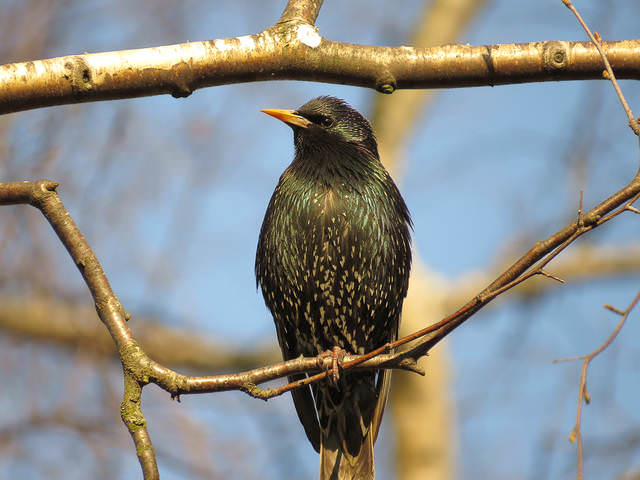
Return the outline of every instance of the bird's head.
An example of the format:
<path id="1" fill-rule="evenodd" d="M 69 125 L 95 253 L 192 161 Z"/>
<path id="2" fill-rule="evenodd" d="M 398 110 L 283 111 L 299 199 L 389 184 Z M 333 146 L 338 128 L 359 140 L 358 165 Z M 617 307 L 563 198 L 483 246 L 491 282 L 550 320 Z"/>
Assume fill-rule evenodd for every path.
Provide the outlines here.
<path id="1" fill-rule="evenodd" d="M 349 148 L 355 147 L 360 150 L 364 149 L 377 159 L 378 155 L 376 139 L 370 124 L 367 119 L 343 100 L 329 96 L 320 96 L 309 101 L 296 110 L 266 109 L 262 111 L 288 124 L 293 129 L 295 145 L 298 152 L 309 152 L 327 150 L 335 150 L 339 152 Z"/>

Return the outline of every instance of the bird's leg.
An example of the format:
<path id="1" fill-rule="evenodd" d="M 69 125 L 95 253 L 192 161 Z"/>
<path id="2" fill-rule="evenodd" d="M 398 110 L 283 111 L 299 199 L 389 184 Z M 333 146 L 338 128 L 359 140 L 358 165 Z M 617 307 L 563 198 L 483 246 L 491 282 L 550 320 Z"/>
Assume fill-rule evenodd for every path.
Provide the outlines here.
<path id="1" fill-rule="evenodd" d="M 339 377 L 339 371 L 341 367 L 343 359 L 346 354 L 345 350 L 337 346 L 334 346 L 332 352 L 332 378 L 334 385 L 338 385 L 337 384 Z"/>
<path id="2" fill-rule="evenodd" d="M 332 361 L 331 366 L 331 375 L 329 376 L 329 380 L 333 386 L 337 385 L 339 378 L 341 366 L 344 358 L 347 352 L 339 346 L 334 346 L 332 350 L 327 350 L 317 356 L 319 360 L 324 366 L 324 360 L 330 357 Z"/>

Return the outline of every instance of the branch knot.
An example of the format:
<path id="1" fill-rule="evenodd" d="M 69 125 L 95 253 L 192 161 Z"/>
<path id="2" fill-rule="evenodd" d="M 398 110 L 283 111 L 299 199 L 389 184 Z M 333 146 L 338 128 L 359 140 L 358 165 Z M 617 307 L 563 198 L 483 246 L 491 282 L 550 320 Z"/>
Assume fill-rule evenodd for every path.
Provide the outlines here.
<path id="1" fill-rule="evenodd" d="M 546 71 L 558 71 L 566 69 L 569 63 L 569 46 L 568 42 L 560 41 L 550 41 L 544 43 L 543 50 L 543 65 Z"/>

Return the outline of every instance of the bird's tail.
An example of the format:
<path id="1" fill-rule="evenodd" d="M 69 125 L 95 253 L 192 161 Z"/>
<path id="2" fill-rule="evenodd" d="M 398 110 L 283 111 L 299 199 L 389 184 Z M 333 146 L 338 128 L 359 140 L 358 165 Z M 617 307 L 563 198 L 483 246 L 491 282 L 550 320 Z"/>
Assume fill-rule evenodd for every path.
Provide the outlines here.
<path id="1" fill-rule="evenodd" d="M 386 370 L 378 374 L 377 379 L 375 374 L 347 374 L 340 378 L 341 384 L 338 388 L 326 385 L 316 387 L 315 392 L 321 430 L 320 465 L 320 480 L 373 480 L 375 475 L 373 447 L 377 436 L 389 389 L 390 371 Z"/>
<path id="2" fill-rule="evenodd" d="M 373 480 L 375 476 L 374 467 L 373 447 L 374 443 L 373 438 L 373 429 L 370 428 L 358 454 L 354 456 L 343 450 L 337 442 L 332 442 L 328 439 L 322 443 L 320 453 L 320 480 Z"/>

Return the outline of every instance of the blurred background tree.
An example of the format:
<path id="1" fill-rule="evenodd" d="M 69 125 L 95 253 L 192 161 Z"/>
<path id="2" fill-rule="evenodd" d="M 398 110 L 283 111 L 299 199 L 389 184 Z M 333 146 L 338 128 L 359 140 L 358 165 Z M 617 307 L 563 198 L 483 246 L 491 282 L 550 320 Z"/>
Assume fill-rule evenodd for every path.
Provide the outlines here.
<path id="1" fill-rule="evenodd" d="M 432 323 L 461 304 L 530 245 L 575 217 L 580 188 L 588 208 L 625 184 L 637 168 L 637 147 L 611 88 L 606 82 L 570 82 L 424 92 L 397 92 L 389 97 L 354 87 L 288 81 L 224 86 L 200 90 L 184 100 L 164 96 L 42 109 L 0 116 L 0 181 L 50 178 L 61 183 L 59 194 L 96 253 L 120 299 L 132 315 L 131 326 L 150 356 L 184 372 L 203 374 L 259 366 L 277 359 L 273 323 L 254 285 L 253 262 L 260 223 L 273 187 L 292 155 L 290 132 L 257 111 L 267 107 L 295 108 L 317 94 L 342 96 L 374 121 L 383 158 L 397 179 L 414 217 L 416 264 L 403 322 L 407 331 Z M 554 358 L 589 352 L 604 340 L 618 320 L 599 307 L 606 302 L 624 308 L 638 289 L 640 254 L 637 218 L 617 220 L 580 241 L 551 267 L 569 283 L 561 288 L 545 279 L 529 281 L 463 326 L 422 361 L 427 377 L 395 373 L 392 403 L 376 452 L 379 478 L 572 478 L 575 468 L 575 447 L 566 441 L 574 421 L 580 364 L 551 365 Z M 39 212 L 25 205 L 0 209 L 0 423 L 0 478 L 138 478 L 140 473 L 131 441 L 119 418 L 121 369 L 76 268 Z M 0 0 L 0 63 L 224 37 L 260 31 L 280 16 L 283 2 L 211 2 L 127 1 Z M 237 392 L 184 397 L 179 405 L 153 386 L 145 390 L 145 410 L 163 478 L 315 478 L 318 458 L 308 444 L 287 396 L 263 403 Z M 486 44 L 543 40 L 583 40 L 585 35 L 559 1 L 404 0 L 395 2 L 356 0 L 326 3 L 316 23 L 325 38 L 362 44 L 427 46 L 454 43 Z M 639 323 L 631 321 L 612 347 L 591 366 L 589 385 L 593 401 L 584 416 L 586 471 L 594 478 L 629 478 L 640 467 L 640 413 L 636 407 Z M 581 12 L 605 39 L 635 38 L 640 4 L 587 0 L 580 3 Z M 621 82 L 632 106 L 640 100 L 637 84 Z"/>

